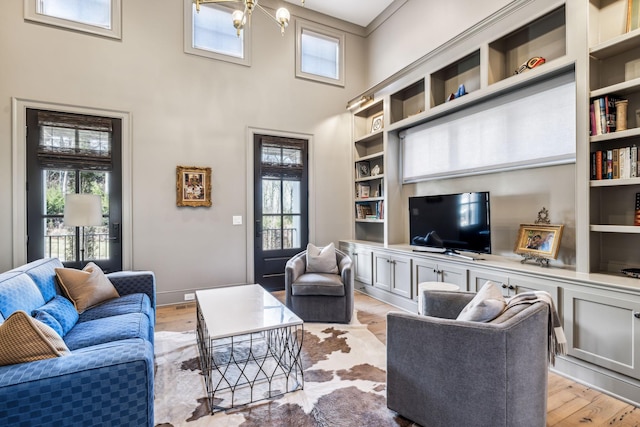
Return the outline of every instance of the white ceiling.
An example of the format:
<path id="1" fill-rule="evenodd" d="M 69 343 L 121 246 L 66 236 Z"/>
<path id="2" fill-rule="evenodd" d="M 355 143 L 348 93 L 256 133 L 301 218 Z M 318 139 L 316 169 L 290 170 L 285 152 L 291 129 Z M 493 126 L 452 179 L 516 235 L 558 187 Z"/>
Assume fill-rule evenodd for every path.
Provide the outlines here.
<path id="1" fill-rule="evenodd" d="M 305 0 L 305 6 L 303 7 L 349 22 L 354 23 L 363 27 L 367 26 L 394 1 L 392 0 Z M 290 3 L 300 5 L 301 0 L 284 0 Z"/>

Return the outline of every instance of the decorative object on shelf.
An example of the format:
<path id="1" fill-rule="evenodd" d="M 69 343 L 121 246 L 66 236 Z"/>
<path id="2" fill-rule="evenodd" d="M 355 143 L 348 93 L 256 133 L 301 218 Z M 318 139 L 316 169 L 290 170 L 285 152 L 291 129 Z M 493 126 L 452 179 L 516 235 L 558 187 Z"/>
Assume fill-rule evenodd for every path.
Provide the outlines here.
<path id="1" fill-rule="evenodd" d="M 368 185 L 360 184 L 359 189 L 359 197 L 362 198 L 368 198 L 370 195 L 370 186 Z"/>
<path id="2" fill-rule="evenodd" d="M 538 213 L 537 220 L 532 224 L 521 224 L 519 233 L 514 252 L 523 256 L 522 263 L 528 260 L 532 260 L 541 265 L 548 267 L 550 259 L 556 259 L 558 254 L 564 225 L 554 225 L 550 224 L 549 213 L 547 209 L 543 207 Z"/>
<path id="3" fill-rule="evenodd" d="M 199 207 L 201 206 L 208 207 L 212 206 L 211 195 L 211 168 L 207 167 L 183 166 L 177 166 L 176 171 L 177 178 L 176 187 L 176 204 L 180 207 L 184 206 Z"/>
<path id="4" fill-rule="evenodd" d="M 458 88 L 457 92 L 455 93 L 451 93 L 446 100 L 446 102 L 450 101 L 457 98 L 461 97 L 467 94 L 466 89 L 464 84 L 461 84 Z"/>
<path id="5" fill-rule="evenodd" d="M 627 269 L 622 269 L 621 271 L 624 275 L 635 278 L 639 278 L 640 280 L 640 268 L 625 268 Z"/>
<path id="6" fill-rule="evenodd" d="M 636 226 L 640 226 L 640 193 L 636 193 L 635 200 L 635 208 L 634 225 Z"/>
<path id="7" fill-rule="evenodd" d="M 376 176 L 380 174 L 380 165 L 376 164 L 371 170 L 371 176 Z"/>
<path id="8" fill-rule="evenodd" d="M 632 31 L 640 27 L 640 0 L 627 0 L 627 17 L 626 30 L 627 32 Z"/>
<path id="9" fill-rule="evenodd" d="M 541 57 L 532 57 L 527 61 L 522 64 L 515 72 L 515 74 L 520 74 L 530 69 L 532 69 L 536 67 L 545 63 L 546 62 L 545 58 Z"/>
<path id="10" fill-rule="evenodd" d="M 240 36 L 240 33 L 246 24 L 251 22 L 252 12 L 256 7 L 273 20 L 280 26 L 282 35 L 287 27 L 290 19 L 290 13 L 286 8 L 282 7 L 277 9 L 275 17 L 272 15 L 257 2 L 260 0 L 243 0 L 244 6 L 244 10 L 235 10 L 232 15 L 233 24 L 237 31 L 237 35 Z M 216 3 L 238 2 L 240 0 L 192 0 L 196 5 L 196 10 L 199 14 L 201 4 Z M 301 0 L 302 7 L 304 6 L 305 0 Z"/>
<path id="11" fill-rule="evenodd" d="M 615 131 L 622 131 L 627 129 L 627 114 L 628 100 L 620 100 L 615 103 L 616 113 Z"/>
<path id="12" fill-rule="evenodd" d="M 357 178 L 363 178 L 368 177 L 371 175 L 370 166 L 369 162 L 367 161 L 362 161 L 357 163 Z"/>
<path id="13" fill-rule="evenodd" d="M 375 115 L 372 118 L 371 133 L 379 131 L 383 129 L 384 123 L 383 119 L 384 117 L 382 112 Z"/>

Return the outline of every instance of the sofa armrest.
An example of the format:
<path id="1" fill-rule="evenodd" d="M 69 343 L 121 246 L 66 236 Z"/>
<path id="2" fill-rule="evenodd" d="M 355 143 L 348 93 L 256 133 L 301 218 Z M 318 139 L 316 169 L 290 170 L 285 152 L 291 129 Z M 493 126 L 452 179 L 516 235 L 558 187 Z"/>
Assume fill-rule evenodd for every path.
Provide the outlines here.
<path id="1" fill-rule="evenodd" d="M 426 316 L 448 319 L 456 319 L 459 314 L 462 310 L 474 297 L 476 293 L 468 292 L 445 291 L 429 290 L 424 290 L 422 301 L 422 313 Z"/>
<path id="2" fill-rule="evenodd" d="M 147 294 L 150 300 L 152 308 L 155 310 L 156 305 L 156 301 L 155 297 L 156 293 L 156 285 L 155 276 L 152 271 L 121 271 L 110 273 L 106 275 L 112 283 L 120 295 L 124 295 L 136 293 L 143 293 Z"/>
<path id="3" fill-rule="evenodd" d="M 50 426 L 85 425 L 122 425 L 153 426 L 153 387 L 154 357 L 152 344 L 143 339 L 128 339 L 77 350 L 66 356 L 15 365 L 0 367 L 0 417 L 0 425 L 27 425 Z"/>

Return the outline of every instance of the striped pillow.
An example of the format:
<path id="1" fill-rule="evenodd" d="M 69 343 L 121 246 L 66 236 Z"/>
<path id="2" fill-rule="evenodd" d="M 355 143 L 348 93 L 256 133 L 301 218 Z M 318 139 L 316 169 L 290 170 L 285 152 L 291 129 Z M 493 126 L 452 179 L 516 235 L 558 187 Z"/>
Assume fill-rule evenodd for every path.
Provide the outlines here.
<path id="1" fill-rule="evenodd" d="M 13 313 L 4 323 L 0 324 L 0 342 L 2 342 L 2 346 L 0 346 L 0 366 L 16 364 L 63 356 L 71 353 L 62 339 L 53 329 L 41 322 L 33 318 L 24 311 L 20 310 Z"/>

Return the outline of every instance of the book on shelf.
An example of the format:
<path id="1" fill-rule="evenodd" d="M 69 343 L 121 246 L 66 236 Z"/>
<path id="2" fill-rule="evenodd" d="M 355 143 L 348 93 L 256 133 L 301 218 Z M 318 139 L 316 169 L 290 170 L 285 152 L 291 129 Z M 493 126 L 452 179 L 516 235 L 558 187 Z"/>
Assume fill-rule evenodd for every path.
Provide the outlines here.
<path id="1" fill-rule="evenodd" d="M 640 193 L 636 193 L 635 200 L 635 208 L 634 225 L 636 226 L 640 226 Z"/>
<path id="2" fill-rule="evenodd" d="M 616 103 L 625 99 L 615 95 L 605 95 L 605 96 L 592 99 L 592 102 L 590 106 L 590 127 L 591 135 L 601 135 L 615 132 L 617 128 L 617 122 Z"/>
<path id="3" fill-rule="evenodd" d="M 611 179 L 628 179 L 640 176 L 640 172 L 638 168 L 638 164 L 640 160 L 638 150 L 635 145 L 630 147 L 624 147 L 608 150 L 598 150 L 591 153 L 590 176 L 592 180 Z"/>

